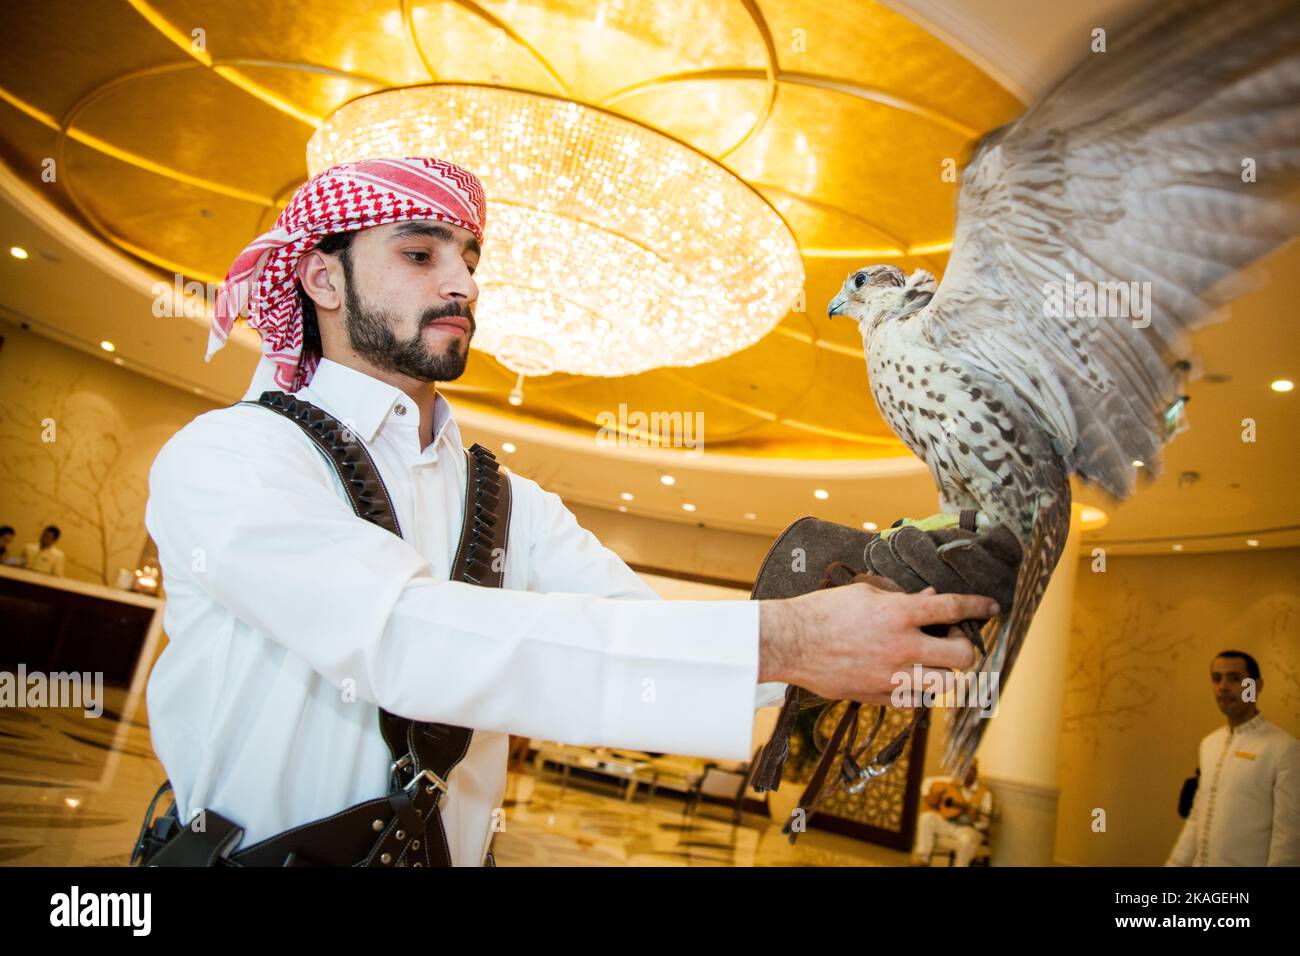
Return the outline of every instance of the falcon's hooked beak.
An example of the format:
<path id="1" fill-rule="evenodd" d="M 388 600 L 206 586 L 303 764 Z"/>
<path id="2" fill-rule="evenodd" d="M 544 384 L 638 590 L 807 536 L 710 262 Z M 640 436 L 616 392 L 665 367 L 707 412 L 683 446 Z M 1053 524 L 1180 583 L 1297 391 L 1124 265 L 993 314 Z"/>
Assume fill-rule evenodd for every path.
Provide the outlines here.
<path id="1" fill-rule="evenodd" d="M 842 291 L 828 304 L 828 318 L 832 318 L 837 315 L 841 315 L 846 313 L 847 298 Z"/>

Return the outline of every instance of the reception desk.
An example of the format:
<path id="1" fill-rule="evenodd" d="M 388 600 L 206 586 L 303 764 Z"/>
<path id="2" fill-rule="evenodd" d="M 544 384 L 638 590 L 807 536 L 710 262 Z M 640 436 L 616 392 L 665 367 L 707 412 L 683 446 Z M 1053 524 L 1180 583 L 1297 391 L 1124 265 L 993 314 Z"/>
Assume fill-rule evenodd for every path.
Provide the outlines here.
<path id="1" fill-rule="evenodd" d="M 157 653 L 162 631 L 164 602 L 161 598 L 0 564 L 0 670 L 16 674 L 21 663 L 28 673 L 103 673 L 103 684 L 126 691 L 115 735 L 123 740 L 144 695 L 149 669 Z M 104 782 L 111 778 L 111 766 L 105 768 Z"/>

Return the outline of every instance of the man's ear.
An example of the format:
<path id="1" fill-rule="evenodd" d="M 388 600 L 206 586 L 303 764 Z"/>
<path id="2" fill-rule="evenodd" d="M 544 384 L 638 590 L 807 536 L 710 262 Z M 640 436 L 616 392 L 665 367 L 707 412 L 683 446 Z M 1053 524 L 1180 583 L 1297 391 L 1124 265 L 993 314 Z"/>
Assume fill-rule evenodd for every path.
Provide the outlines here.
<path id="1" fill-rule="evenodd" d="M 343 291 L 341 287 L 341 272 L 338 268 L 335 260 L 316 250 L 311 250 L 304 254 L 299 260 L 295 268 L 295 275 L 303 289 L 316 305 L 318 309 L 333 311 L 340 309 L 343 301 Z"/>

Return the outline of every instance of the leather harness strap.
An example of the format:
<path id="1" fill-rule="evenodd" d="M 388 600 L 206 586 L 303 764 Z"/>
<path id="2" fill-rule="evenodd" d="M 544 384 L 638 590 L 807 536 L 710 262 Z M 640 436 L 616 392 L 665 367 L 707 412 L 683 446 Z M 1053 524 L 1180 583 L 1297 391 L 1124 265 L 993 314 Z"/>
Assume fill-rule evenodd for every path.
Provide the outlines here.
<path id="1" fill-rule="evenodd" d="M 194 831 L 175 820 L 162 821 L 151 840 L 148 830 L 154 804 L 171 783 L 165 783 L 151 804 L 132 860 L 147 856 L 146 865 L 231 866 L 450 866 L 452 862 L 439 804 L 451 772 L 468 751 L 473 730 L 453 725 L 412 720 L 379 709 L 379 730 L 392 756 L 388 794 L 276 835 L 232 853 L 244 830 L 214 811 L 205 811 L 203 839 L 174 839 Z M 510 485 L 489 449 L 476 443 L 468 451 L 465 513 L 451 579 L 486 587 L 502 587 L 511 507 Z M 367 450 L 346 427 L 322 410 L 301 399 L 281 392 L 267 391 L 255 402 L 297 423 L 333 466 L 355 514 L 401 537 L 401 531 L 388 492 Z"/>

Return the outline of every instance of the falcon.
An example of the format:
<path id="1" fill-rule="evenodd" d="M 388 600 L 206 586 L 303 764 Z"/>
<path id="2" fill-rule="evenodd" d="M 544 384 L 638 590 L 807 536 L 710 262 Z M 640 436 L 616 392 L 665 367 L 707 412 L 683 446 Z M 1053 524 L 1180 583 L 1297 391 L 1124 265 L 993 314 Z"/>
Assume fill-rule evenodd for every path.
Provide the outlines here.
<path id="1" fill-rule="evenodd" d="M 872 395 L 888 426 L 928 465 L 946 514 L 974 508 L 986 524 L 1010 527 L 1025 550 L 1012 605 L 987 624 L 979 670 L 995 673 L 1003 689 L 1065 543 L 1070 515 L 1072 475 L 1120 500 L 1134 493 L 1138 469 L 1158 475 L 1163 444 L 1186 426 L 1182 389 L 1194 370 L 1188 332 L 1222 317 L 1222 307 L 1251 284 L 1241 270 L 1300 232 L 1300 6 L 1275 0 L 1224 6 L 1205 0 L 1165 4 L 1108 41 L 1016 120 L 977 141 L 962 172 L 953 247 L 942 285 L 923 269 L 908 275 L 890 264 L 853 271 L 828 307 L 829 316 L 848 315 L 860 324 Z M 944 762 L 963 773 L 988 726 L 972 706 L 959 711 L 950 728 Z"/>

